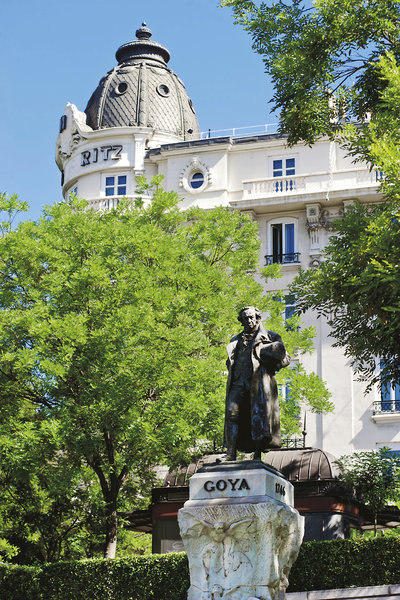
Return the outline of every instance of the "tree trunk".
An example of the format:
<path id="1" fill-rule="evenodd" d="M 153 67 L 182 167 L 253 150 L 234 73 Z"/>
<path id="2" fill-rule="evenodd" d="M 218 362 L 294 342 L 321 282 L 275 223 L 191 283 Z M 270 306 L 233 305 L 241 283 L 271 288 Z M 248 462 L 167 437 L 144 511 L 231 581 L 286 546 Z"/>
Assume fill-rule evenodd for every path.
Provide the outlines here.
<path id="1" fill-rule="evenodd" d="M 104 558 L 114 559 L 116 555 L 117 540 L 118 524 L 118 518 L 117 514 L 116 501 L 111 504 L 107 506 L 106 521 L 106 541 L 105 545 Z"/>

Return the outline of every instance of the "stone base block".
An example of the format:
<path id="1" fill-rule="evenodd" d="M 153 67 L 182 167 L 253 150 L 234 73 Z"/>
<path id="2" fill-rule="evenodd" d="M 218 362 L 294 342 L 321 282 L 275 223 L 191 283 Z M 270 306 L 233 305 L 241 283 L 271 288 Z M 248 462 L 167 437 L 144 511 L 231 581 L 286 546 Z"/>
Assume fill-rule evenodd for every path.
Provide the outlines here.
<path id="1" fill-rule="evenodd" d="M 303 535 L 303 519 L 293 507 L 271 498 L 259 503 L 217 504 L 185 507 L 178 512 L 178 519 L 182 538 L 189 562 L 191 584 L 188 594 L 188 600 L 280 600 L 286 590 L 290 568 L 297 557 Z"/>

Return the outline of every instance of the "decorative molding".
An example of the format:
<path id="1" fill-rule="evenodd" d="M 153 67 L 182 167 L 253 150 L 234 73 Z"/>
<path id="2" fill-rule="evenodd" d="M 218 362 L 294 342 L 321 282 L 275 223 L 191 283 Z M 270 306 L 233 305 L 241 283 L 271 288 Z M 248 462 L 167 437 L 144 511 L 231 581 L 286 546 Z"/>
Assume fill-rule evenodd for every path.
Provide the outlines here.
<path id="1" fill-rule="evenodd" d="M 344 211 L 345 213 L 348 208 L 353 207 L 356 201 L 356 199 L 348 199 L 343 201 Z"/>
<path id="2" fill-rule="evenodd" d="M 336 207 L 338 208 L 323 209 L 321 219 L 324 228 L 328 231 L 335 231 L 335 227 L 333 225 L 334 221 L 338 220 L 343 218 L 344 213 L 344 209 Z"/>
<path id="3" fill-rule="evenodd" d="M 212 184 L 212 172 L 206 164 L 200 160 L 198 156 L 193 156 L 190 161 L 186 165 L 179 175 L 179 187 L 183 187 L 187 192 L 194 194 L 198 193 L 205 190 L 208 186 Z M 189 181 L 190 177 L 193 173 L 198 171 L 202 172 L 204 176 L 204 183 L 198 188 L 191 188 Z"/>
<path id="4" fill-rule="evenodd" d="M 56 147 L 56 162 L 60 169 L 63 170 L 66 160 L 70 158 L 76 148 L 83 142 L 88 140 L 84 133 L 94 131 L 86 123 L 86 114 L 78 110 L 76 106 L 68 102 L 62 115 L 63 121 L 63 126 L 58 136 Z"/>
<path id="5" fill-rule="evenodd" d="M 309 265 L 310 268 L 314 268 L 315 269 L 319 268 L 319 267 L 321 263 L 322 262 L 320 257 L 319 256 L 315 256 L 311 258 Z"/>
<path id="6" fill-rule="evenodd" d="M 251 220 L 255 221 L 257 220 L 257 216 L 254 210 L 248 209 L 246 209 L 241 211 L 242 214 L 248 215 L 253 219 Z"/>
<path id="7" fill-rule="evenodd" d="M 321 251 L 320 229 L 323 227 L 323 222 L 321 218 L 321 209 L 320 204 L 316 203 L 312 204 L 308 204 L 306 207 L 306 225 L 308 230 L 310 243 L 309 252 L 311 256 L 316 255 L 316 259 L 320 255 Z"/>

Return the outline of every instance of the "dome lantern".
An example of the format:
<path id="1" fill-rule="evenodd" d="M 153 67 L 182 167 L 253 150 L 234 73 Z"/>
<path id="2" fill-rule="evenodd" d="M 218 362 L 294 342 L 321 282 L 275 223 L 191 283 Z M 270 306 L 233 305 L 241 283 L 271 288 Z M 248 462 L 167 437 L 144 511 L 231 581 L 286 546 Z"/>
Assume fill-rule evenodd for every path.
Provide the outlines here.
<path id="1" fill-rule="evenodd" d="M 126 43 L 119 47 L 116 53 L 116 58 L 119 64 L 126 64 L 145 59 L 155 61 L 165 65 L 170 61 L 170 55 L 167 49 L 162 45 L 150 40 L 152 36 L 152 32 L 147 26 L 145 22 L 142 22 L 142 27 L 137 30 L 136 33 L 137 40 Z"/>

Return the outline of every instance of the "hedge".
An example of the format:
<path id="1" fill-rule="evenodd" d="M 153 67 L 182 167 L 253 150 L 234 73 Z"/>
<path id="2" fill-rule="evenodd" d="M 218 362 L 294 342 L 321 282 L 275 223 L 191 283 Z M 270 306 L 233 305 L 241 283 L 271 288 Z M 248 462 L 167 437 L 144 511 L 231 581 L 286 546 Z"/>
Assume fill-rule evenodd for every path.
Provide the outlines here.
<path id="1" fill-rule="evenodd" d="M 186 600 L 189 583 L 189 574 L 186 554 L 167 554 L 163 555 L 140 556 L 127 559 L 105 560 L 101 559 L 54 563 L 33 567 L 14 566 L 0 563 L 0 598 L 10 600 L 169 600 Z M 288 591 L 304 591 L 400 583 L 400 538 L 376 538 L 374 539 L 341 540 L 318 542 L 307 542 L 303 544 L 298 558 L 290 574 L 290 585 Z"/>
<path id="2" fill-rule="evenodd" d="M 39 567 L 23 566 L 16 566 L 3 563 L 0 563 L 0 599 L 9 600 L 42 600 L 39 590 L 37 578 L 41 570 Z"/>
<path id="3" fill-rule="evenodd" d="M 396 584 L 400 583 L 400 538 L 386 537 L 365 539 L 359 538 L 352 540 L 336 540 L 320 542 L 313 541 L 304 543 L 301 548 L 298 558 L 291 571 L 289 578 L 290 583 L 288 591 L 304 591 L 340 588 Z"/>
<path id="4" fill-rule="evenodd" d="M 172 600 L 186 600 L 189 583 L 189 572 L 186 554 L 174 554 L 139 556 L 128 559 L 105 560 L 101 559 L 51 563 L 35 567 L 28 567 L 0 564 L 0 600 L 11 600 Z"/>

